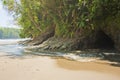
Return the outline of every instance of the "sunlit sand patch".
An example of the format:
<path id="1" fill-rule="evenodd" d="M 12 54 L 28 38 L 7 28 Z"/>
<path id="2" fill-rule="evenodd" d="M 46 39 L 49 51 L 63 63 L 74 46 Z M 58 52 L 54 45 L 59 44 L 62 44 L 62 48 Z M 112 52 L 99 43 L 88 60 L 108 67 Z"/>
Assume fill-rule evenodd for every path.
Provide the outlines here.
<path id="1" fill-rule="evenodd" d="M 0 58 L 0 80 L 120 80 L 120 68 L 118 67 L 114 67 L 109 65 L 97 63 L 95 62 L 85 62 L 72 61 L 61 58 L 55 58 L 39 56 L 24 56 L 24 58 L 23 59 L 17 58 L 10 58 L 6 56 Z"/>

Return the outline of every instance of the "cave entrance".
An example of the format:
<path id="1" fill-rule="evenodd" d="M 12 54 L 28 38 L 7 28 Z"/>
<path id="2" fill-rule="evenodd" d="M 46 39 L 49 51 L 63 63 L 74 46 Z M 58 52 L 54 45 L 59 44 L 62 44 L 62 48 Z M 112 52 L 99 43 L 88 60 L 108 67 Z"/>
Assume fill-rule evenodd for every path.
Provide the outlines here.
<path id="1" fill-rule="evenodd" d="M 97 39 L 95 43 L 95 47 L 97 48 L 104 49 L 114 49 L 114 41 L 107 35 L 102 31 L 101 30 L 99 31 L 98 32 L 96 37 Z"/>

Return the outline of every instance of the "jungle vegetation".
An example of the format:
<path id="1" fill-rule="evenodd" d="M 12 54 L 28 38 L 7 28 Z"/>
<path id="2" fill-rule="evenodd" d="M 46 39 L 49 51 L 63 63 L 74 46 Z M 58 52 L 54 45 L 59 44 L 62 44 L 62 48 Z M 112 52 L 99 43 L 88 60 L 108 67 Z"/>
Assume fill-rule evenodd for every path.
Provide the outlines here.
<path id="1" fill-rule="evenodd" d="M 22 27 L 20 35 L 22 37 L 30 37 L 34 38 L 34 37 L 38 36 L 44 32 L 48 29 L 50 30 L 54 28 L 55 29 L 55 33 L 54 36 L 59 37 L 70 37 L 70 38 L 75 36 L 82 31 L 87 29 L 89 32 L 89 30 L 93 30 L 98 27 L 98 23 L 100 24 L 104 24 L 104 20 L 108 19 L 109 18 L 116 18 L 119 14 L 120 16 L 120 0 L 2 0 L 5 8 L 6 9 L 10 12 L 10 14 L 14 16 L 15 20 L 17 20 L 18 24 Z"/>
<path id="2" fill-rule="evenodd" d="M 0 39 L 14 39 L 21 38 L 19 36 L 20 30 L 19 29 L 11 28 L 6 28 L 8 27 L 4 28 L 0 27 Z"/>

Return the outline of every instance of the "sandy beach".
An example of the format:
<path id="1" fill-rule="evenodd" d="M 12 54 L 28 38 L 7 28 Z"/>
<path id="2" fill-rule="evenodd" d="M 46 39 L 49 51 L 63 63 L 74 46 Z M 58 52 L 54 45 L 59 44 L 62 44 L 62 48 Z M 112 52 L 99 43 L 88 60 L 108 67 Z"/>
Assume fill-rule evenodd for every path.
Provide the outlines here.
<path id="1" fill-rule="evenodd" d="M 83 63 L 83 62 L 72 61 L 60 58 L 47 57 L 39 56 L 28 56 L 20 57 L 4 56 L 0 56 L 0 80 L 120 80 L 120 69 L 119 67 L 115 67 L 111 66 L 110 65 L 103 62 L 99 63 L 93 62 L 87 62 Z"/>

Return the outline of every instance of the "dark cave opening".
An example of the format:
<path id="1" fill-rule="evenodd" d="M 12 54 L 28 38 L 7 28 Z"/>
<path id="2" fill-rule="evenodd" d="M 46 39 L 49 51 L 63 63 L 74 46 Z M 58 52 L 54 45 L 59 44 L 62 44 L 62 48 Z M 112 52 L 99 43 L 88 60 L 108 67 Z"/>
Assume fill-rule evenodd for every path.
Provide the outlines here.
<path id="1" fill-rule="evenodd" d="M 96 38 L 97 38 L 95 42 L 95 48 L 106 49 L 114 49 L 114 41 L 107 35 L 102 31 L 100 31 L 102 30 L 98 31 Z"/>

